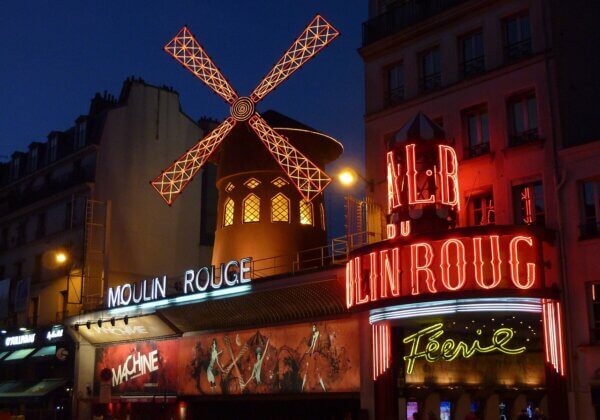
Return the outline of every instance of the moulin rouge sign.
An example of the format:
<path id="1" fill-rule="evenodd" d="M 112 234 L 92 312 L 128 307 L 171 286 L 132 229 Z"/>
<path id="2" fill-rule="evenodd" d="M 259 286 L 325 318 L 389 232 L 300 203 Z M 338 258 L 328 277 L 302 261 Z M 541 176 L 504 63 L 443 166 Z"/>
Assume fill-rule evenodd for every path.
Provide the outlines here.
<path id="1" fill-rule="evenodd" d="M 387 227 L 388 240 L 357 251 L 346 264 L 346 305 L 350 307 L 399 297 L 471 290 L 512 289 L 524 290 L 542 286 L 541 264 L 542 248 L 540 241 L 529 229 L 506 226 L 475 227 L 443 230 L 439 232 L 411 234 L 411 220 L 397 217 L 399 209 L 420 210 L 430 207 L 458 210 L 460 206 L 458 175 L 458 165 L 455 152 L 450 146 L 440 144 L 428 150 L 436 155 L 425 159 L 418 155 L 418 144 L 407 144 L 387 154 L 388 206 L 390 221 Z M 431 168 L 419 166 L 415 162 L 435 162 Z M 428 185 L 419 190 L 418 185 Z"/>

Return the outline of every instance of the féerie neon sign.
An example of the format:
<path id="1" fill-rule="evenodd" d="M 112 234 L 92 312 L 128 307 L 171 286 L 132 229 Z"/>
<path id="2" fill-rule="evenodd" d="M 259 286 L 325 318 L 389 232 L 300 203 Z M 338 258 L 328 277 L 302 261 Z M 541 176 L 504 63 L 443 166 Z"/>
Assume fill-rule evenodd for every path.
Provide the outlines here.
<path id="1" fill-rule="evenodd" d="M 454 236 L 447 239 L 448 233 L 443 233 L 442 239 L 425 241 L 417 240 L 411 242 L 408 238 L 379 245 L 378 249 L 350 259 L 346 265 L 346 303 L 348 307 L 391 298 L 467 290 L 518 289 L 525 290 L 540 286 L 541 274 L 537 263 L 541 250 L 539 242 L 533 235 L 513 234 L 497 234 L 461 236 L 461 229 L 457 229 Z"/>
<path id="2" fill-rule="evenodd" d="M 423 358 L 428 362 L 435 362 L 439 360 L 452 361 L 459 357 L 469 358 L 477 354 L 483 354 L 497 352 L 509 355 L 515 355 L 520 354 L 526 351 L 526 347 L 510 348 L 510 342 L 514 336 L 514 331 L 510 328 L 500 328 L 495 330 L 491 338 L 491 344 L 485 347 L 480 343 L 479 338 L 475 338 L 470 345 L 462 341 L 457 342 L 450 337 L 442 341 L 441 338 L 445 333 L 442 323 L 438 323 L 424 328 L 409 336 L 403 339 L 403 343 L 410 344 L 411 347 L 408 355 L 404 356 L 406 363 L 406 374 L 412 374 L 417 359 Z M 475 334 L 479 337 L 482 335 L 482 331 L 478 329 Z"/>

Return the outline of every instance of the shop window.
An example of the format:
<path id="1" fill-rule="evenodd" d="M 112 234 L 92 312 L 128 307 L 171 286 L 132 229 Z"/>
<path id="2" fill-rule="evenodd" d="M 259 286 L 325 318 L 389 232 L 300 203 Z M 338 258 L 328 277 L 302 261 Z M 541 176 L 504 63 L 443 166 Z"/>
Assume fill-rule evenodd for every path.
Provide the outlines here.
<path id="1" fill-rule="evenodd" d="M 441 85 L 441 76 L 440 53 L 439 47 L 436 47 L 420 54 L 420 88 L 421 92 L 427 92 L 439 88 Z"/>
<path id="2" fill-rule="evenodd" d="M 235 204 L 233 199 L 229 198 L 225 201 L 224 209 L 224 213 L 223 226 L 229 226 L 233 224 L 234 218 L 234 214 Z"/>
<path id="3" fill-rule="evenodd" d="M 233 183 L 229 182 L 225 188 L 226 193 L 227 192 L 231 192 L 235 187 Z"/>
<path id="4" fill-rule="evenodd" d="M 402 63 L 398 63 L 387 69 L 386 77 L 385 104 L 386 106 L 390 106 L 401 102 L 404 98 L 404 67 Z"/>
<path id="5" fill-rule="evenodd" d="M 320 210 L 321 228 L 322 230 L 326 230 L 325 210 L 323 203 L 320 203 Z"/>
<path id="6" fill-rule="evenodd" d="M 252 189 L 256 188 L 259 184 L 260 186 L 260 181 L 254 178 L 249 178 L 244 184 L 247 188 Z"/>
<path id="7" fill-rule="evenodd" d="M 290 200 L 284 195 L 279 193 L 271 199 L 271 222 L 289 222 L 289 216 Z"/>
<path id="8" fill-rule="evenodd" d="M 534 225 L 545 226 L 545 210 L 542 181 L 529 183 L 513 187 L 513 200 L 515 208 L 515 222 L 519 224 Z"/>
<path id="9" fill-rule="evenodd" d="M 463 122 L 464 128 L 468 142 L 467 153 L 468 157 L 473 157 L 489 153 L 490 149 L 490 145 L 487 106 L 483 105 L 463 112 Z"/>
<path id="10" fill-rule="evenodd" d="M 288 182 L 283 179 L 284 178 L 278 177 L 271 181 L 272 184 L 279 188 L 280 188 L 288 184 Z"/>
<path id="11" fill-rule="evenodd" d="M 260 222 L 260 198 L 254 194 L 250 194 L 244 199 L 243 204 L 243 222 L 247 223 Z"/>
<path id="12" fill-rule="evenodd" d="M 299 205 L 300 215 L 300 224 L 305 225 L 313 225 L 313 204 L 305 200 L 301 200 Z"/>
<path id="13" fill-rule="evenodd" d="M 460 40 L 461 62 L 461 72 L 463 77 L 469 77 L 483 72 L 485 68 L 483 38 L 481 30 L 479 30 L 463 37 Z"/>
<path id="14" fill-rule="evenodd" d="M 528 12 L 524 12 L 510 17 L 503 21 L 504 43 L 504 52 L 506 61 L 514 61 L 528 56 L 532 54 L 530 21 Z"/>
<path id="15" fill-rule="evenodd" d="M 537 115 L 537 100 L 534 92 L 530 92 L 525 94 L 516 96 L 509 99 L 508 104 L 508 109 L 510 134 L 509 145 L 516 146 L 538 140 L 539 139 Z"/>
<path id="16" fill-rule="evenodd" d="M 589 309 L 590 327 L 590 340 L 592 343 L 596 343 L 600 342 L 600 282 L 588 283 L 589 301 L 590 305 Z"/>
<path id="17" fill-rule="evenodd" d="M 580 227 L 580 238 L 587 238 L 600 236 L 600 182 L 599 178 L 594 180 L 587 181 L 580 183 L 581 193 L 581 209 L 582 217 Z"/>
<path id="18" fill-rule="evenodd" d="M 494 207 L 493 194 L 489 192 L 485 194 L 470 198 L 468 208 L 469 206 L 469 219 L 470 225 L 477 226 L 495 224 L 495 211 Z"/>

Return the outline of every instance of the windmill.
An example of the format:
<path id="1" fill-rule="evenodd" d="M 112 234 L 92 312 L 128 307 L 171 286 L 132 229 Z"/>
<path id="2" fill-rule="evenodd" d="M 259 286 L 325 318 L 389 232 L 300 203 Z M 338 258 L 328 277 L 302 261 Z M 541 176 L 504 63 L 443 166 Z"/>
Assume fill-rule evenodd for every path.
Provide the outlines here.
<path id="1" fill-rule="evenodd" d="M 340 34 L 322 17 L 317 15 L 248 97 L 240 97 L 225 78 L 187 27 L 183 27 L 175 37 L 164 47 L 165 51 L 203 82 L 230 105 L 230 115 L 225 120 L 154 179 L 150 183 L 170 206 L 177 197 L 237 124 L 242 123 L 248 124 L 305 200 L 310 201 L 319 194 L 331 181 L 330 177 L 267 123 L 255 109 L 256 104 Z"/>

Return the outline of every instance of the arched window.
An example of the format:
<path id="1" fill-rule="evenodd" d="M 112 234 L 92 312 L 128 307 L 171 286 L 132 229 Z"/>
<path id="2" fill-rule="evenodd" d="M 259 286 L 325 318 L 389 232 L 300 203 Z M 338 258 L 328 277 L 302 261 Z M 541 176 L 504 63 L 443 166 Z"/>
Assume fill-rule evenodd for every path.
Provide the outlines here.
<path id="1" fill-rule="evenodd" d="M 277 193 L 271 200 L 271 222 L 289 222 L 289 214 L 290 202 L 288 198 L 281 193 Z"/>
<path id="2" fill-rule="evenodd" d="M 235 204 L 232 198 L 227 198 L 224 205 L 223 220 L 223 226 L 229 226 L 233 224 L 234 218 L 234 210 Z"/>
<path id="3" fill-rule="evenodd" d="M 321 229 L 323 230 L 327 229 L 326 228 L 325 211 L 323 203 L 320 203 L 320 211 Z"/>
<path id="4" fill-rule="evenodd" d="M 313 225 L 313 204 L 305 200 L 301 200 L 299 210 L 300 208 L 300 224 L 305 225 Z"/>
<path id="5" fill-rule="evenodd" d="M 254 194 L 250 194 L 243 200 L 243 222 L 245 223 L 260 222 L 260 198 Z"/>

